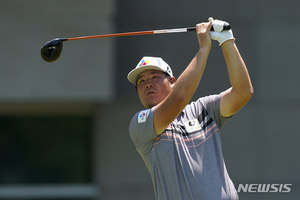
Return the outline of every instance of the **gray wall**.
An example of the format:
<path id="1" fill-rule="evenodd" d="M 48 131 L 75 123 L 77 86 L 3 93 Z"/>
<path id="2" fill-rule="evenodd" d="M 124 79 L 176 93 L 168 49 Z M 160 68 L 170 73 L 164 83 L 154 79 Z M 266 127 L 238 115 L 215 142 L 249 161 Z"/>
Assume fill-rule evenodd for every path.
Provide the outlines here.
<path id="1" fill-rule="evenodd" d="M 60 59 L 54 63 L 46 63 L 40 58 L 39 49 L 48 40 L 58 37 L 69 37 L 119 32 L 187 27 L 206 20 L 210 16 L 228 21 L 232 25 L 236 42 L 249 70 L 254 88 L 254 95 L 250 102 L 227 123 L 223 130 L 223 152 L 229 173 L 235 184 L 266 183 L 292 183 L 292 193 L 240 193 L 240 199 L 298 199 L 300 191 L 299 174 L 300 164 L 298 154 L 300 148 L 297 144 L 300 138 L 297 125 L 300 107 L 298 102 L 300 98 L 299 84 L 298 47 L 300 43 L 297 35 L 300 26 L 299 1 L 196 1 L 192 0 L 184 1 L 172 0 L 158 1 L 122 0 L 80 1 L 59 1 L 59 4 L 49 1 L 2 1 L 0 3 L 1 38 L 1 54 L 0 115 L 6 115 L 59 112 L 78 113 L 87 113 L 95 117 L 94 152 L 94 183 L 101 193 L 99 199 L 111 200 L 118 199 L 154 199 L 153 190 L 149 174 L 128 135 L 128 124 L 134 114 L 143 108 L 139 101 L 134 88 L 126 79 L 127 74 L 144 55 L 161 56 L 171 66 L 177 78 L 196 53 L 198 45 L 195 33 L 185 33 L 126 37 L 66 42 Z M 193 99 L 202 96 L 220 92 L 230 87 L 225 64 L 220 47 L 215 40 L 203 78 Z"/>
<path id="2" fill-rule="evenodd" d="M 107 0 L 95 1 L 90 1 L 86 4 L 83 4 L 79 1 L 60 1 L 55 2 L 33 0 L 31 1 L 11 1 L 0 1 L 1 23 L 1 72 L 0 96 L 1 100 L 14 101 L 33 101 L 54 100 L 58 101 L 91 100 L 112 100 L 114 84 L 112 77 L 113 71 L 113 60 L 112 53 L 114 45 L 112 39 L 101 40 L 95 43 L 95 40 L 67 42 L 64 43 L 61 56 L 55 64 L 47 63 L 41 59 L 40 53 L 40 49 L 46 42 L 55 38 L 68 37 L 72 37 L 105 33 L 111 32 L 114 26 L 112 22 L 114 10 L 114 1 Z"/>

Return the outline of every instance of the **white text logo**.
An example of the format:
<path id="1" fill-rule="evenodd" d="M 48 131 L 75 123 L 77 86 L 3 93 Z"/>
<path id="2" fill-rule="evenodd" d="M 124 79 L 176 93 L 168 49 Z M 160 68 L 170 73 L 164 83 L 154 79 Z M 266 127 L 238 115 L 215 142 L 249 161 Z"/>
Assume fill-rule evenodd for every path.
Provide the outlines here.
<path id="1" fill-rule="evenodd" d="M 274 193 L 287 193 L 291 192 L 292 186 L 292 184 L 257 184 L 254 183 L 250 184 L 239 184 L 237 190 L 240 194 L 240 192 L 249 193 L 269 193 L 267 192 Z"/>

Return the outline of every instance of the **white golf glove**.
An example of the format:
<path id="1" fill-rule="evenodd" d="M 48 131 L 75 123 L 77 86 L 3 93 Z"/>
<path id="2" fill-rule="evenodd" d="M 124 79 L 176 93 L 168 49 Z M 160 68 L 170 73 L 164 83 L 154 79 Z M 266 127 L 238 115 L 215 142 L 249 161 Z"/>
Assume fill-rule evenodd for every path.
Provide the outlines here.
<path id="1" fill-rule="evenodd" d="M 228 24 L 227 22 L 220 20 L 214 20 L 211 16 L 208 20 L 213 23 L 213 25 L 214 31 L 210 31 L 210 33 L 211 39 L 216 40 L 218 41 L 220 46 L 226 41 L 231 40 L 235 40 L 232 30 L 224 30 L 223 32 L 223 28 L 224 24 Z"/>

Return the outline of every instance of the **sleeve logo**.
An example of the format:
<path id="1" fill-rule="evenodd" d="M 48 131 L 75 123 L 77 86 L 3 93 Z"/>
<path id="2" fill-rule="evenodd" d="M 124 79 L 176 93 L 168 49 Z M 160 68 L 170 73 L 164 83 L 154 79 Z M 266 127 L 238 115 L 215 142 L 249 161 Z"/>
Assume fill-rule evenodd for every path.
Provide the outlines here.
<path id="1" fill-rule="evenodd" d="M 148 114 L 149 114 L 149 110 L 143 110 L 145 111 L 141 111 L 138 116 L 138 123 L 141 123 L 146 122 Z"/>

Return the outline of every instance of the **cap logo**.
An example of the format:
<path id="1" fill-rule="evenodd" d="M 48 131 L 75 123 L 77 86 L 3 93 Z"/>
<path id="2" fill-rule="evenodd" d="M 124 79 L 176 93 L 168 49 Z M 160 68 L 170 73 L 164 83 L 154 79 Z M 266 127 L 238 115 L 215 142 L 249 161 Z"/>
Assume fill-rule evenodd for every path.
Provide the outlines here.
<path id="1" fill-rule="evenodd" d="M 138 66 L 143 66 L 149 64 L 150 62 L 151 61 L 147 61 L 143 59 L 141 62 L 142 63 Z"/>

